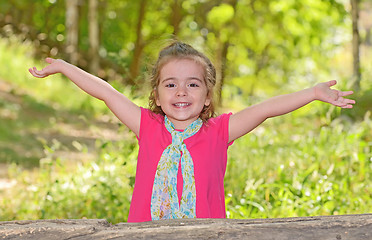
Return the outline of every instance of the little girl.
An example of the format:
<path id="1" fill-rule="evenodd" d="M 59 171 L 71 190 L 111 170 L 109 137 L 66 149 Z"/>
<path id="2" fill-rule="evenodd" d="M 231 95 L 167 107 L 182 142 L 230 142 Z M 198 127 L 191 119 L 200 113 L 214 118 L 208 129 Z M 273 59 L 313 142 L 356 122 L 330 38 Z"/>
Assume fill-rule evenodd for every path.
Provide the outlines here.
<path id="1" fill-rule="evenodd" d="M 41 78 L 57 73 L 62 73 L 87 93 L 105 102 L 109 109 L 138 137 L 139 149 L 135 184 L 128 218 L 128 222 L 137 222 L 163 219 L 186 218 L 225 218 L 224 178 L 227 160 L 227 150 L 234 140 L 250 132 L 268 118 L 285 114 L 301 107 L 315 100 L 319 100 L 344 108 L 351 108 L 355 101 L 343 97 L 354 93 L 350 91 L 343 92 L 329 88 L 336 84 L 335 80 L 318 84 L 313 87 L 297 92 L 272 98 L 234 114 L 230 113 L 214 117 L 213 88 L 216 81 L 216 71 L 209 59 L 204 55 L 185 43 L 175 42 L 162 50 L 154 67 L 151 78 L 152 90 L 148 109 L 137 106 L 105 81 L 86 72 L 62 60 L 46 59 L 49 65 L 39 71 L 35 67 L 28 69 L 33 76 Z"/>

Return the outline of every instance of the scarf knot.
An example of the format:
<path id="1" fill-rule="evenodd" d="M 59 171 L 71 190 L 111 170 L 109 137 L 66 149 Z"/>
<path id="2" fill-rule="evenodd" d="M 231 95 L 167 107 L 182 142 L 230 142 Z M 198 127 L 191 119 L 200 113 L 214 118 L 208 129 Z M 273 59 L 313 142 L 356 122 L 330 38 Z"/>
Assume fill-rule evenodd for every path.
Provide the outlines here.
<path id="1" fill-rule="evenodd" d="M 175 130 L 171 133 L 172 137 L 172 143 L 173 147 L 177 149 L 180 148 L 183 143 L 184 138 L 183 140 L 182 132 L 177 132 L 179 131 Z"/>
<path id="2" fill-rule="evenodd" d="M 152 220 L 182 218 L 192 218 L 196 217 L 196 194 L 193 161 L 184 141 L 198 132 L 202 125 L 202 119 L 197 119 L 192 123 L 182 132 L 175 130 L 173 123 L 172 124 L 165 115 L 164 122 L 166 128 L 171 134 L 172 138 L 172 142 L 163 152 L 158 164 L 155 176 L 151 200 L 151 212 Z M 177 176 L 179 164 L 181 161 L 181 166 L 183 181 L 183 186 L 181 204 L 179 204 L 177 192 Z"/>

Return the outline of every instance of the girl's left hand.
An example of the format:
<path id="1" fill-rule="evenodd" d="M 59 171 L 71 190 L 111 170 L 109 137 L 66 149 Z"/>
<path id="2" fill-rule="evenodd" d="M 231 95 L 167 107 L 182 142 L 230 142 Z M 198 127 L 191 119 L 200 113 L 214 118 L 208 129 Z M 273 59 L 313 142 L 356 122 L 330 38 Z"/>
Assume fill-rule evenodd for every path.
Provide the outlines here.
<path id="1" fill-rule="evenodd" d="M 37 70 L 36 67 L 29 68 L 29 72 L 35 77 L 39 78 L 43 78 L 53 74 L 61 72 L 61 66 L 59 66 L 63 63 L 65 63 L 63 60 L 59 59 L 46 58 L 45 61 L 50 65 L 48 65 L 44 68 L 41 70 Z"/>
<path id="2" fill-rule="evenodd" d="M 342 108 L 351 108 L 354 106 L 351 104 L 355 104 L 355 100 L 344 98 L 344 96 L 347 96 L 353 94 L 353 91 L 341 91 L 329 88 L 337 83 L 336 79 L 331 81 L 317 84 L 314 88 L 315 98 L 318 100 L 329 103 Z"/>

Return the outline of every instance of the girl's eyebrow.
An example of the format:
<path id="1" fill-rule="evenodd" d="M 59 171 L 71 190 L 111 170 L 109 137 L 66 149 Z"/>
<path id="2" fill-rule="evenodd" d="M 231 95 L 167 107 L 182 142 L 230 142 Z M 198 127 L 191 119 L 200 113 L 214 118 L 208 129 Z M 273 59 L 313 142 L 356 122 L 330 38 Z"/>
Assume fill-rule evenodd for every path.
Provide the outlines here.
<path id="1" fill-rule="evenodd" d="M 162 84 L 168 81 L 173 81 L 177 79 L 173 77 L 167 77 L 169 78 L 161 79 L 160 78 L 159 84 Z"/>
<path id="2" fill-rule="evenodd" d="M 188 80 L 197 80 L 198 81 L 203 82 L 200 78 L 196 77 L 189 77 Z"/>
<path id="3" fill-rule="evenodd" d="M 174 77 L 168 77 L 164 79 L 159 80 L 161 81 L 159 82 L 163 82 L 171 80 L 176 80 L 176 78 Z"/>
<path id="4" fill-rule="evenodd" d="M 168 77 L 164 79 L 161 79 L 160 82 L 162 83 L 166 81 L 175 80 L 177 80 L 177 78 L 175 77 Z M 196 80 L 200 82 L 203 82 L 200 78 L 196 77 L 188 77 L 187 80 Z"/>

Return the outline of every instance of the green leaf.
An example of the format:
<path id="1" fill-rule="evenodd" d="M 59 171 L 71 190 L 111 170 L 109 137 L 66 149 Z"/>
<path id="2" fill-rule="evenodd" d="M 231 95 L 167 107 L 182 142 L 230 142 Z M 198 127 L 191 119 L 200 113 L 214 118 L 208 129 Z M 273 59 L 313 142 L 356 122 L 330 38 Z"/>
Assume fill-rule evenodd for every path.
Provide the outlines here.
<path id="1" fill-rule="evenodd" d="M 234 16 L 234 9 L 231 5 L 227 4 L 221 4 L 221 5 L 213 7 L 211 11 L 209 12 L 207 16 L 208 22 L 209 22 L 215 26 L 217 28 L 221 27 L 228 22 L 231 21 Z"/>

